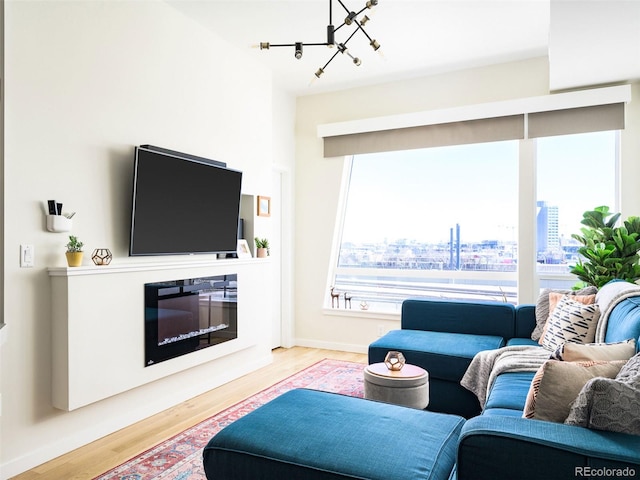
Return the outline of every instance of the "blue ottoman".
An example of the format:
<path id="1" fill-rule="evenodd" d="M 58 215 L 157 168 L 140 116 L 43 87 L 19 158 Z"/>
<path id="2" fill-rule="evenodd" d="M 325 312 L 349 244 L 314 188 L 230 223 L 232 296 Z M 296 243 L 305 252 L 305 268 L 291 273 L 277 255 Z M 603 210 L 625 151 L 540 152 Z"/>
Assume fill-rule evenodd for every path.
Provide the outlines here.
<path id="1" fill-rule="evenodd" d="M 203 453 L 204 469 L 208 480 L 263 480 L 302 479 L 306 480 L 345 479 L 414 480 L 419 479 L 448 480 L 455 463 L 458 437 L 465 420 L 457 416 L 430 412 L 336 394 L 297 388 L 282 395 L 227 426 L 210 440 Z"/>

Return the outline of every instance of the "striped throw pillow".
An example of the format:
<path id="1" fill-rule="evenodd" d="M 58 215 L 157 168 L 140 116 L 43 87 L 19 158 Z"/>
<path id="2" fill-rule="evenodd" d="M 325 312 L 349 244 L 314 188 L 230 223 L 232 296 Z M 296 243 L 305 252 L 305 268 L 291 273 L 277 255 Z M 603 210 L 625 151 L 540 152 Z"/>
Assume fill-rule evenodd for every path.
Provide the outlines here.
<path id="1" fill-rule="evenodd" d="M 542 346 L 548 350 L 555 351 L 558 347 L 566 342 L 584 343 L 592 343 L 595 339 L 596 326 L 600 316 L 600 310 L 597 304 L 589 304 L 585 305 L 572 299 L 568 296 L 562 298 L 550 316 L 548 322 L 547 329 L 543 338 Z"/>

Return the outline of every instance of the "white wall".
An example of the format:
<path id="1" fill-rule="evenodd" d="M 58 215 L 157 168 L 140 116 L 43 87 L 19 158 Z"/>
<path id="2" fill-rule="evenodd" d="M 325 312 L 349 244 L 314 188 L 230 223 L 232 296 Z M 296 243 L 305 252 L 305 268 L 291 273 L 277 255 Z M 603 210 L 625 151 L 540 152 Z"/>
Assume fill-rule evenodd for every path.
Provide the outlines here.
<path id="1" fill-rule="evenodd" d="M 1 476 L 7 477 L 175 403 L 183 395 L 181 386 L 192 378 L 210 375 L 214 364 L 206 364 L 69 413 L 51 407 L 51 289 L 46 267 L 63 266 L 66 235 L 46 232 L 43 202 L 52 198 L 64 203 L 66 211 L 76 211 L 73 232 L 85 242 L 85 251 L 107 246 L 114 254 L 113 264 L 131 262 L 127 257 L 133 146 L 148 143 L 218 159 L 244 172 L 243 193 L 254 195 L 271 189 L 273 134 L 272 80 L 269 72 L 163 2 L 61 1 L 14 1 L 6 2 L 5 204 L 5 243 L 3 269 L 6 280 L 4 311 L 8 339 L 1 349 L 2 381 L 2 415 Z M 35 269 L 19 269 L 19 244 L 35 244 Z M 150 407 L 140 407 L 140 397 L 156 399 Z M 250 362 L 250 357 L 239 357 L 237 361 Z"/>
<path id="2" fill-rule="evenodd" d="M 436 76 L 329 94 L 304 97 L 298 100 L 297 118 L 296 189 L 296 293 L 295 297 L 296 343 L 303 345 L 366 352 L 367 345 L 377 337 L 381 325 L 385 330 L 400 327 L 397 321 L 353 311 L 351 315 L 341 315 L 339 311 L 323 312 L 323 301 L 328 296 L 327 278 L 344 162 L 343 158 L 323 158 L 322 141 L 317 135 L 317 126 L 322 124 L 389 115 L 440 109 L 549 94 L 547 58 L 524 61 L 449 73 Z M 638 142 L 634 140 L 640 131 L 638 115 L 640 100 L 628 106 L 627 127 L 622 137 L 623 170 L 623 195 L 622 210 L 628 215 L 640 213 L 640 196 L 636 187 L 638 175 Z M 415 221 L 429 221 L 423 212 L 415 211 Z"/>
<path id="3" fill-rule="evenodd" d="M 636 80 L 640 78 L 640 3 L 636 1 L 620 0 L 595 1 L 591 0 L 550 0 L 549 48 L 550 70 L 550 90 L 559 90 L 607 83 Z"/>

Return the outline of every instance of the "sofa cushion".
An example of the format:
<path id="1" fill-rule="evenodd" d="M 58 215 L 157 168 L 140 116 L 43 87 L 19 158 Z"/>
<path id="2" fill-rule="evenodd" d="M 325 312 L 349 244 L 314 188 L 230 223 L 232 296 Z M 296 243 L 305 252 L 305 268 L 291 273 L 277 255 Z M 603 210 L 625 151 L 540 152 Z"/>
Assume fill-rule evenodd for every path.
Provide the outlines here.
<path id="1" fill-rule="evenodd" d="M 515 336 L 515 306 L 509 303 L 493 301 L 475 301 L 432 299 L 408 299 L 402 302 L 401 323 L 402 329 L 478 335 L 488 335 L 501 337 L 507 339 Z"/>
<path id="2" fill-rule="evenodd" d="M 565 343 L 557 348 L 555 352 L 551 355 L 551 359 L 563 361 L 601 361 L 628 360 L 636 353 L 636 341 L 633 339 L 622 342 L 610 343 L 600 343 L 580 344 L 572 342 Z"/>
<path id="3" fill-rule="evenodd" d="M 208 478 L 231 478 L 239 480 L 303 478 L 313 480 L 354 479 L 429 478 L 435 480 L 447 480 L 455 462 L 458 437 L 465 419 L 452 415 L 440 414 L 331 393 L 301 389 L 296 389 L 285 393 L 227 426 L 210 440 L 203 453 L 204 468 Z"/>
<path id="4" fill-rule="evenodd" d="M 515 338 L 531 338 L 532 333 L 536 326 L 536 319 L 535 304 L 518 304 L 515 309 Z"/>
<path id="5" fill-rule="evenodd" d="M 636 339 L 640 338 L 640 297 L 631 297 L 625 299 L 616 305 L 608 317 L 604 341 L 608 343 L 612 343 L 626 340 L 632 338 Z M 635 348 L 638 349 L 638 344 Z"/>
<path id="6" fill-rule="evenodd" d="M 593 286 L 590 286 L 580 290 L 570 290 L 544 289 L 540 294 L 536 303 L 535 309 L 536 325 L 531 335 L 532 339 L 537 341 L 541 338 L 544 327 L 550 315 L 549 293 L 554 292 L 570 295 L 588 295 L 597 293 L 597 288 Z"/>
<path id="7" fill-rule="evenodd" d="M 509 372 L 498 375 L 494 382 L 486 402 L 483 414 L 492 409 L 507 409 L 515 411 L 517 415 L 521 416 L 523 411 L 532 380 L 536 372 Z"/>
<path id="8" fill-rule="evenodd" d="M 508 346 L 539 346 L 539 343 L 529 338 L 523 338 L 519 337 L 517 338 L 513 338 L 508 340 L 506 344 Z"/>
<path id="9" fill-rule="evenodd" d="M 566 362 L 554 360 L 549 360 L 543 364 L 535 374 L 530 387 L 526 400 L 523 416 L 527 418 L 555 422 L 564 422 L 569 414 L 571 405 L 587 382 L 593 378 L 598 377 L 614 378 L 626 362 L 625 361 L 599 362 Z"/>
<path id="10" fill-rule="evenodd" d="M 571 300 L 570 296 L 565 296 L 559 301 L 557 306 L 551 314 L 547 323 L 545 335 L 542 340 L 543 347 L 553 351 L 559 346 L 568 341 L 580 343 L 589 343 L 594 341 L 596 328 L 600 313 L 599 308 L 597 304 L 591 304 L 585 305 L 577 301 Z"/>
<path id="11" fill-rule="evenodd" d="M 484 416 L 510 416 L 520 418 L 522 417 L 522 410 L 519 410 L 507 408 L 493 408 L 489 409 L 485 409 L 482 414 Z"/>
<path id="12" fill-rule="evenodd" d="M 637 478 L 640 471 L 640 436 L 627 435 L 609 432 L 602 432 L 550 422 L 535 421 L 504 415 L 482 415 L 466 421 L 459 439 L 457 471 L 459 479 L 561 480 L 586 478 L 602 480 L 612 477 L 606 473 L 596 473 L 599 468 L 632 468 L 634 473 L 623 478 Z M 592 474 L 578 473 L 575 467 L 586 467 L 592 468 Z"/>
<path id="13" fill-rule="evenodd" d="M 619 372 L 615 379 L 603 378 L 595 378 L 588 382 L 580 392 L 572 406 L 565 423 L 595 429 L 640 435 L 640 352 L 626 363 Z"/>
<path id="14" fill-rule="evenodd" d="M 501 336 L 479 335 L 413 330 L 402 330 L 390 331 L 369 345 L 369 362 L 374 363 L 383 359 L 388 351 L 395 350 L 402 352 L 407 363 L 417 365 L 428 371 L 430 378 L 436 378 L 459 382 L 473 358 L 479 351 L 500 348 L 505 344 Z"/>

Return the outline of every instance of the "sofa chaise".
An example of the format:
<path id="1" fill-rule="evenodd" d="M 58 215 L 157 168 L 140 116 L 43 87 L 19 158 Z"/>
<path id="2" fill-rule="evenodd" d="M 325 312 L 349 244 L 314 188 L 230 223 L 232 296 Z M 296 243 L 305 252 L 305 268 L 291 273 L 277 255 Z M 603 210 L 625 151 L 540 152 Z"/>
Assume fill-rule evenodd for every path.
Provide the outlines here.
<path id="1" fill-rule="evenodd" d="M 426 411 L 322 392 L 299 390 L 285 394 L 228 426 L 210 440 L 203 454 L 205 471 L 209 480 L 298 478 L 311 479 L 397 479 L 466 480 L 600 478 L 640 478 L 640 435 L 585 427 L 523 417 L 531 404 L 532 385 L 543 368 L 506 370 L 493 378 L 484 397 L 460 385 L 475 358 L 483 355 L 515 350 L 531 351 L 546 359 L 552 353 L 539 345 L 533 334 L 541 326 L 536 316 L 539 305 L 514 306 L 507 303 L 413 299 L 403 302 L 400 330 L 391 331 L 369 346 L 369 363 L 381 362 L 389 350 L 401 351 L 408 362 L 425 368 L 430 374 L 430 403 Z M 627 284 L 615 286 L 615 295 L 603 296 L 610 307 L 600 315 L 607 320 L 598 331 L 599 343 L 621 344 L 635 354 L 640 334 L 640 287 Z M 635 427 L 640 420 L 640 396 L 629 406 L 632 421 L 625 421 L 623 427 Z M 628 360 L 593 364 L 620 363 L 620 370 L 640 367 L 640 353 Z M 640 371 L 631 370 L 632 379 L 640 383 Z"/>

